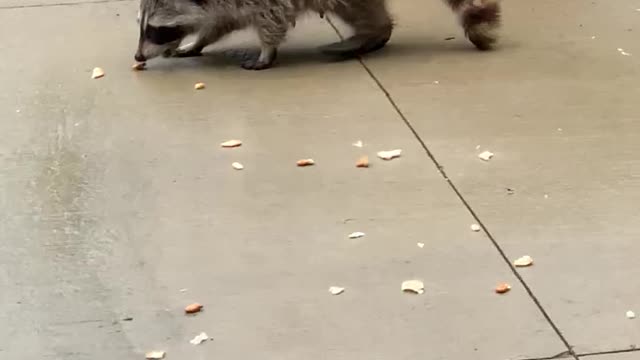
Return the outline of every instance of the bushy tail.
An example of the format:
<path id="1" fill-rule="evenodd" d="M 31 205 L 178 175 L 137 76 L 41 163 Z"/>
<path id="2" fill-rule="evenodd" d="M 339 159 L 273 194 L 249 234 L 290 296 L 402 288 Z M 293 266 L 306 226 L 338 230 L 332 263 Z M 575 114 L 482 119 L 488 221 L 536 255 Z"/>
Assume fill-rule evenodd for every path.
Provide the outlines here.
<path id="1" fill-rule="evenodd" d="M 444 0 L 459 17 L 467 37 L 479 50 L 490 50 L 497 41 L 498 37 L 497 31 L 500 26 L 500 6 L 497 0 Z"/>

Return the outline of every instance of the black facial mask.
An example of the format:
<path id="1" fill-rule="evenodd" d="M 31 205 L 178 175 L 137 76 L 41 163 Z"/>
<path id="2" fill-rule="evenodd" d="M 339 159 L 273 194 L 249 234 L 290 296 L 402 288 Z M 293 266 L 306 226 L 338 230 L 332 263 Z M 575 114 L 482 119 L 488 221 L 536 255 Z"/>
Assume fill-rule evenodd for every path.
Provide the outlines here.
<path id="1" fill-rule="evenodd" d="M 162 27 L 155 27 L 147 24 L 145 31 L 145 38 L 151 42 L 158 45 L 162 45 L 182 39 L 186 35 L 184 29 L 178 26 L 172 27 L 160 26 Z"/>

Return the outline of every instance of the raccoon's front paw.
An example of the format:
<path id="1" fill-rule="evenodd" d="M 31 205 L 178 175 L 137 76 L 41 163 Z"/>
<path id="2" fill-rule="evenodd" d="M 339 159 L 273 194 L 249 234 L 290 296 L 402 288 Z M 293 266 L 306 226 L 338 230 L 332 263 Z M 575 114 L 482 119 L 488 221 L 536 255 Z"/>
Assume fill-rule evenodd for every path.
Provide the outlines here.
<path id="1" fill-rule="evenodd" d="M 169 49 L 162 52 L 161 56 L 164 58 L 169 58 L 173 56 L 174 56 L 175 52 L 172 50 Z"/>

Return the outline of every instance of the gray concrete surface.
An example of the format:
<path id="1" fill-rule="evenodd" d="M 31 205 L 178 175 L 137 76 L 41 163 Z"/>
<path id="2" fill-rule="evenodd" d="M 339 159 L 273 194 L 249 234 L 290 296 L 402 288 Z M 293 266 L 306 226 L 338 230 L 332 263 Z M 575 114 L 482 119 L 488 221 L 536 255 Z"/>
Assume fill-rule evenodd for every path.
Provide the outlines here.
<path id="1" fill-rule="evenodd" d="M 638 163 L 636 159 L 638 54 L 633 28 L 640 16 L 632 1 L 505 3 L 505 44 L 497 52 L 477 53 L 463 40 L 451 14 L 441 3 L 397 0 L 391 4 L 399 24 L 389 48 L 359 61 L 331 62 L 315 53 L 314 47 L 338 39 L 330 24 L 312 17 L 298 26 L 281 54 L 280 66 L 262 73 L 239 70 L 235 52 L 254 43 L 245 32 L 224 41 L 203 58 L 155 62 L 146 73 L 132 73 L 129 68 L 136 45 L 135 2 L 82 3 L 60 6 L 48 1 L 19 3 L 0 1 L 0 28 L 3 34 L 0 93 L 0 236 L 3 240 L 0 255 L 0 357 L 8 359 L 137 359 L 150 349 L 165 349 L 169 359 L 544 359 L 573 350 L 569 358 L 630 360 L 639 353 L 600 355 L 640 344 L 640 322 L 624 317 L 628 309 L 639 311 L 637 275 Z M 400 293 L 400 283 L 410 277 L 424 280 L 427 292 L 419 297 Z M 533 255 L 536 265 L 514 274 L 506 260 L 525 254 Z M 375 159 L 375 151 L 402 147 L 404 156 L 389 163 Z M 206 304 L 204 313 L 185 318 L 181 308 L 194 301 Z M 205 330 L 214 340 L 194 348 L 187 340 Z M 489 164 L 477 160 L 477 145 L 497 153 Z M 509 295 L 497 296 L 491 289 L 503 280 L 514 285 Z M 220 149 L 219 143 L 234 137 L 245 141 L 241 149 Z M 374 163 L 370 169 L 355 169 L 354 160 L 366 153 Z M 103 66 L 108 76 L 97 81 L 89 78 L 92 67 Z M 296 159 L 314 157 L 316 167 L 295 168 Z M 451 180 L 447 181 L 419 142 L 423 141 Z M 416 137 L 386 97 L 384 88 L 417 133 Z M 347 292 L 333 298 L 326 291 L 332 285 L 345 286 Z M 468 231 L 472 222 L 481 222 L 489 233 Z M 347 239 L 354 230 L 368 233 L 363 239 Z M 207 82 L 206 90 L 193 91 L 194 82 Z M 233 171 L 232 161 L 243 162 L 245 171 Z M 350 145 L 360 138 L 366 145 L 361 150 Z M 620 56 L 618 46 L 635 56 Z"/>
<path id="2" fill-rule="evenodd" d="M 533 6 L 505 5 L 505 40 L 499 53 L 471 54 L 463 40 L 443 41 L 442 34 L 457 35 L 455 25 L 448 21 L 446 10 L 432 2 L 428 10 L 438 22 L 427 24 L 409 2 L 394 2 L 394 9 L 400 24 L 393 45 L 384 53 L 367 59 L 367 64 L 384 85 L 479 217 L 512 259 L 527 253 L 538 260 L 536 270 L 527 269 L 521 273 L 570 343 L 580 352 L 604 351 L 637 345 L 640 340 L 640 326 L 627 321 L 624 314 L 628 309 L 639 309 L 640 284 L 632 280 L 640 275 L 636 253 L 640 214 L 637 210 L 640 165 L 637 161 L 639 127 L 638 122 L 638 56 L 622 56 L 616 49 L 621 48 L 634 55 L 639 52 L 636 30 L 640 14 L 636 2 L 540 1 Z M 493 162 L 485 165 L 470 155 L 478 145 L 497 154 Z M 425 45 L 420 44 L 420 34 L 427 31 L 442 36 Z M 400 69 L 396 60 L 398 51 L 405 53 Z M 515 195 L 508 196 L 504 188 L 515 188 Z"/>

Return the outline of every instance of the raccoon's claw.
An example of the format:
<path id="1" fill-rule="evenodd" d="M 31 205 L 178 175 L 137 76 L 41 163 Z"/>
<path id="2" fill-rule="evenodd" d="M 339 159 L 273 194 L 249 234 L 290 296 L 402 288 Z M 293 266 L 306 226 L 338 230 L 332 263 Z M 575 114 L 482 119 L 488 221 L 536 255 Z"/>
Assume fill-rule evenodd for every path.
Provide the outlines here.
<path id="1" fill-rule="evenodd" d="M 272 62 L 262 61 L 261 61 L 256 58 L 252 59 L 246 60 L 241 63 L 241 67 L 247 70 L 262 70 L 270 68 L 272 66 Z"/>

